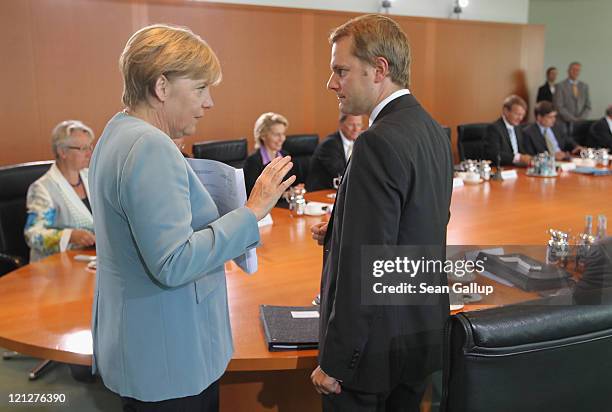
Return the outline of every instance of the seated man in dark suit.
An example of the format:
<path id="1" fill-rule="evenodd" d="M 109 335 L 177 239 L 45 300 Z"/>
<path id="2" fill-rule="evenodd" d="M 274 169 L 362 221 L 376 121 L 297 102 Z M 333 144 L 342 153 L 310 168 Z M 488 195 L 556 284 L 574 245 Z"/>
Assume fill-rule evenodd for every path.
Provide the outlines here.
<path id="1" fill-rule="evenodd" d="M 344 114 L 341 114 L 339 118 L 339 130 L 325 138 L 317 147 L 310 161 L 310 167 L 306 184 L 307 191 L 313 191 L 333 188 L 333 179 L 343 174 L 352 150 L 353 144 L 362 130 L 362 117 Z"/>
<path id="2" fill-rule="evenodd" d="M 514 95 L 510 95 L 504 101 L 502 109 L 502 116 L 497 120 L 489 125 L 486 130 L 484 140 L 484 158 L 492 161 L 493 165 L 497 165 L 498 157 L 502 166 L 512 165 L 523 166 L 529 163 L 531 156 L 527 154 L 524 147 L 522 134 L 519 126 L 525 115 L 527 109 L 527 105 L 521 97 Z"/>
<path id="3" fill-rule="evenodd" d="M 562 124 L 555 123 L 557 114 L 552 103 L 545 101 L 537 103 L 534 111 L 535 113 L 536 122 L 530 125 L 523 131 L 525 152 L 533 156 L 543 152 L 548 152 L 554 155 L 556 160 L 565 160 L 570 158 L 570 154 L 577 154 L 582 148 L 571 137 L 567 135 Z"/>
<path id="4" fill-rule="evenodd" d="M 612 150 L 612 105 L 609 105 L 606 111 L 606 116 L 596 122 L 592 125 L 590 129 L 590 133 L 594 140 L 597 147 L 607 148 Z"/>
<path id="5" fill-rule="evenodd" d="M 553 97 L 555 90 L 555 83 L 557 76 L 558 72 L 555 67 L 549 67 L 546 72 L 546 83 L 539 88 L 536 100 L 536 102 L 547 101 L 552 103 Z"/>

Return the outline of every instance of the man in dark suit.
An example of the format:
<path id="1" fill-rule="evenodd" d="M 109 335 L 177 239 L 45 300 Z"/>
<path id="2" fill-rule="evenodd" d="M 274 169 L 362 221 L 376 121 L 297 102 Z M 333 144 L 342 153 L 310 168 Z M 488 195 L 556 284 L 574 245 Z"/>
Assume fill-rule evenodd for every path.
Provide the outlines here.
<path id="1" fill-rule="evenodd" d="M 593 124 L 590 129 L 590 133 L 594 140 L 597 147 L 607 148 L 612 150 L 612 104 L 607 109 L 604 117 Z"/>
<path id="2" fill-rule="evenodd" d="M 484 157 L 497 165 L 499 156 L 501 166 L 513 165 L 522 166 L 528 164 L 531 158 L 525 150 L 523 142 L 523 137 L 519 126 L 525 115 L 527 107 L 526 103 L 521 97 L 514 95 L 510 95 L 504 101 L 502 108 L 502 116 L 497 120 L 489 125 L 485 131 L 484 144 Z"/>
<path id="3" fill-rule="evenodd" d="M 317 147 L 310 161 L 310 167 L 306 184 L 307 191 L 313 191 L 333 188 L 333 179 L 343 175 L 347 163 L 352 152 L 354 143 L 362 129 L 362 117 L 349 115 L 341 113 L 339 119 L 339 129 L 334 133 L 326 137 Z"/>
<path id="4" fill-rule="evenodd" d="M 384 304 L 371 304 L 373 273 L 360 265 L 364 248 L 384 245 L 391 249 L 401 245 L 432 245 L 438 252 L 427 257 L 443 260 L 452 187 L 452 157 L 448 136 L 408 91 L 410 50 L 406 35 L 393 20 L 377 15 L 366 15 L 354 19 L 335 29 L 330 36 L 332 47 L 331 74 L 327 87 L 336 93 L 341 112 L 356 115 L 369 114 L 371 125 L 357 140 L 340 186 L 330 222 L 312 226 L 313 237 L 325 246 L 321 287 L 319 365 L 310 376 L 315 387 L 322 395 L 323 411 L 418 411 L 427 377 L 441 366 L 442 329 L 449 312 L 448 294 L 437 293 L 429 302 L 411 302 L 405 295 L 408 304 L 392 305 L 388 303 L 396 296 L 382 295 Z M 418 275 L 419 281 L 431 286 L 447 285 L 446 275 Z"/>
<path id="5" fill-rule="evenodd" d="M 523 130 L 525 151 L 529 154 L 533 156 L 543 152 L 548 152 L 555 155 L 556 160 L 565 160 L 569 159 L 571 154 L 576 154 L 583 148 L 574 141 L 574 139 L 567 134 L 562 124 L 555 124 L 557 114 L 552 103 L 545 101 L 538 102 L 534 110 L 536 121 Z"/>
<path id="6" fill-rule="evenodd" d="M 557 76 L 558 72 L 555 67 L 549 67 L 546 72 L 546 80 L 545 84 L 541 86 L 538 90 L 537 99 L 536 97 L 536 102 L 545 101 L 552 102 L 555 89 L 555 83 Z"/>

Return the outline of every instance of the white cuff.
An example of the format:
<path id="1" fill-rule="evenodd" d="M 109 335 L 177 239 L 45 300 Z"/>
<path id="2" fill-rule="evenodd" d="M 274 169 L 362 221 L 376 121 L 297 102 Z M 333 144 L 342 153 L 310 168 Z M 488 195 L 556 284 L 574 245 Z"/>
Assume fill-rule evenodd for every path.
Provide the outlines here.
<path id="1" fill-rule="evenodd" d="M 59 243 L 59 248 L 60 252 L 62 252 L 66 251 L 68 247 L 72 232 L 72 229 L 64 229 Z"/>

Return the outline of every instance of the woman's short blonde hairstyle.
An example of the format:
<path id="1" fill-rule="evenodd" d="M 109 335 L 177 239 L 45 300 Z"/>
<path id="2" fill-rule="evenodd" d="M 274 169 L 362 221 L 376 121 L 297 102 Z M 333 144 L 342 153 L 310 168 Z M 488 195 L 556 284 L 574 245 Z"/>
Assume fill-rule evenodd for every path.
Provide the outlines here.
<path id="1" fill-rule="evenodd" d="M 283 116 L 279 114 L 272 112 L 268 112 L 259 116 L 255 123 L 254 130 L 254 134 L 255 142 L 254 146 L 256 150 L 263 145 L 263 139 L 270 131 L 271 127 L 277 124 L 281 124 L 288 128 L 289 124 L 288 120 Z"/>
<path id="2" fill-rule="evenodd" d="M 122 101 L 128 107 L 133 107 L 145 101 L 148 95 L 154 95 L 156 81 L 162 74 L 168 78 L 177 77 L 184 77 L 195 80 L 204 80 L 207 85 L 216 85 L 220 82 L 222 77 L 220 63 L 214 52 L 203 39 L 187 28 L 161 24 L 157 24 L 142 28 L 132 35 L 128 41 L 119 60 L 119 65 L 123 76 L 124 86 Z"/>
<path id="3" fill-rule="evenodd" d="M 51 141 L 53 154 L 57 159 L 59 156 L 59 149 L 66 146 L 70 138 L 73 131 L 81 131 L 88 134 L 91 142 L 94 138 L 94 134 L 92 129 L 79 120 L 65 120 L 55 126 L 52 132 L 52 137 Z"/>

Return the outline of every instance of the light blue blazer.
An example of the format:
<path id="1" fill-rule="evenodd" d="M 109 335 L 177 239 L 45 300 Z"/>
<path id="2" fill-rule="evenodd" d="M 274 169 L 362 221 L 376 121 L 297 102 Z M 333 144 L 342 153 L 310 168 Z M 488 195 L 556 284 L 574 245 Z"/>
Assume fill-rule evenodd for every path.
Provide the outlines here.
<path id="1" fill-rule="evenodd" d="M 259 234 L 255 215 L 246 206 L 220 217 L 214 202 L 169 137 L 148 123 L 120 112 L 108 123 L 94 151 L 90 166 L 89 181 L 96 233 L 97 273 L 93 307 L 92 326 L 94 356 L 93 371 L 98 371 L 107 387 L 120 395 L 144 401 L 156 401 L 198 394 L 222 376 L 233 353 L 224 268 L 224 262 L 238 256 L 259 242 Z"/>

